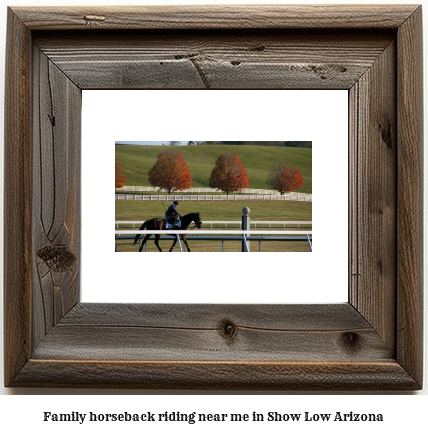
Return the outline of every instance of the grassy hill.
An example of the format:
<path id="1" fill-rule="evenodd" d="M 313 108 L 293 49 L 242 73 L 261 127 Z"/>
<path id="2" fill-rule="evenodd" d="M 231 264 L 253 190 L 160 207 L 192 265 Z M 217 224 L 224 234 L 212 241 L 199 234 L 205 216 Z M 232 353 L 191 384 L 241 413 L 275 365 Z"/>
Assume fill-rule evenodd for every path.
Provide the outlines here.
<path id="1" fill-rule="evenodd" d="M 306 193 L 312 193 L 312 149 L 279 147 L 232 145 L 213 145 L 209 146 L 177 146 L 172 148 L 180 151 L 189 166 L 193 181 L 193 187 L 208 187 L 210 175 L 216 160 L 223 153 L 237 153 L 246 168 L 250 181 L 249 188 L 272 189 L 266 182 L 270 168 L 280 161 L 286 161 L 300 170 L 305 182 L 299 191 Z M 120 162 L 124 168 L 125 175 L 128 179 L 127 185 L 151 185 L 148 181 L 148 172 L 156 161 L 158 154 L 171 147 L 168 146 L 116 145 L 116 160 Z"/>

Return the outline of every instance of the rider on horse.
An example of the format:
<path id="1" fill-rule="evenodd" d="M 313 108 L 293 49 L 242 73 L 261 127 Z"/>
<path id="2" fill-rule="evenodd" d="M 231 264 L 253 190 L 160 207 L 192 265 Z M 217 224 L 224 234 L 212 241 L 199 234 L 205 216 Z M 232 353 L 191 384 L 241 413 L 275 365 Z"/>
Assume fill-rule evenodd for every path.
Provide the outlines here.
<path id="1" fill-rule="evenodd" d="M 176 208 L 179 204 L 179 202 L 178 201 L 174 201 L 168 208 L 165 214 L 165 216 L 167 223 L 171 224 L 174 228 L 178 227 L 179 219 L 181 217 L 182 217 L 180 213 L 176 210 Z"/>

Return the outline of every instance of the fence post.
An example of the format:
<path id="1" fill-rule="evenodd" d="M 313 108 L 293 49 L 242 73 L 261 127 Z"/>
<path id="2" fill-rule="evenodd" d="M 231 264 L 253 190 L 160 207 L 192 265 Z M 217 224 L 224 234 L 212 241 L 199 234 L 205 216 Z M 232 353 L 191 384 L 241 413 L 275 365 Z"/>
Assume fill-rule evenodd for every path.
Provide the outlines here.
<path id="1" fill-rule="evenodd" d="M 242 230 L 249 230 L 250 228 L 250 210 L 248 207 L 244 207 L 242 211 L 243 212 L 242 219 Z M 243 238 L 242 245 L 242 252 L 250 252 L 250 242 L 244 239 Z"/>

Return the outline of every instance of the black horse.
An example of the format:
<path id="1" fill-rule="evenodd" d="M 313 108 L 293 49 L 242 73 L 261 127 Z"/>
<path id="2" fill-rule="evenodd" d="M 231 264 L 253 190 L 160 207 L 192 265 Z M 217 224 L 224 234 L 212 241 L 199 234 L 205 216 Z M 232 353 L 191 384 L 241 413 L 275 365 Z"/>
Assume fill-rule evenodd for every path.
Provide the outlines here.
<path id="1" fill-rule="evenodd" d="M 181 226 L 177 229 L 182 230 L 187 230 L 188 227 L 193 221 L 198 229 L 202 228 L 202 223 L 199 211 L 198 213 L 192 213 L 181 217 Z M 171 230 L 166 228 L 166 219 L 154 218 L 156 219 L 146 220 L 140 228 L 140 230 Z M 155 240 L 154 242 L 160 252 L 163 252 L 159 245 L 160 234 L 155 234 Z M 144 238 L 139 249 L 140 253 L 142 250 L 144 245 L 148 240 L 152 234 L 147 234 Z M 180 237 L 184 242 L 189 253 L 190 251 L 185 235 L 181 233 Z M 141 234 L 136 234 L 134 241 L 134 246 L 140 238 Z M 175 246 L 177 242 L 177 237 L 176 237 L 169 251 L 170 253 Z M 173 234 L 172 229 L 170 234 Z"/>

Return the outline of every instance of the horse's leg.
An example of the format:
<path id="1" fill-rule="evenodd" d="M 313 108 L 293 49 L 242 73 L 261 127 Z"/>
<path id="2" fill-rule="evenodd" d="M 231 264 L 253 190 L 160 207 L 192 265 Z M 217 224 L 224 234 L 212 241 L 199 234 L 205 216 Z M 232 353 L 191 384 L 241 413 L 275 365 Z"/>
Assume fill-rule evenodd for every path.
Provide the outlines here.
<path id="1" fill-rule="evenodd" d="M 162 250 L 159 245 L 159 243 L 160 235 L 156 234 L 155 236 L 155 240 L 154 242 L 160 252 L 162 252 Z"/>
<path id="2" fill-rule="evenodd" d="M 139 251 L 140 252 L 142 252 L 142 250 L 144 246 L 144 245 L 150 237 L 150 234 L 149 234 L 145 236 L 140 246 Z"/>
<path id="3" fill-rule="evenodd" d="M 185 235 L 182 235 L 182 239 L 184 242 L 187 248 L 188 252 L 192 251 L 190 249 Z"/>
<path id="4" fill-rule="evenodd" d="M 175 246 L 177 242 L 177 236 L 176 238 L 175 236 L 174 241 L 170 249 L 169 248 L 169 252 L 173 252 L 172 251 Z"/>

